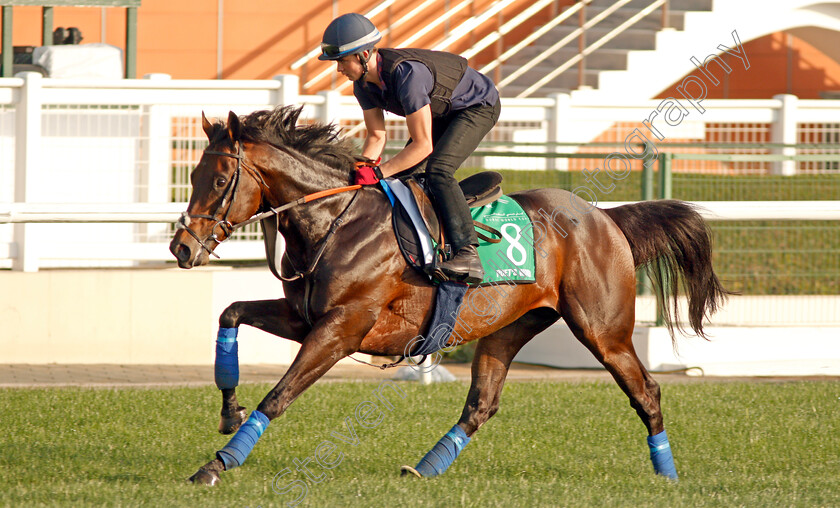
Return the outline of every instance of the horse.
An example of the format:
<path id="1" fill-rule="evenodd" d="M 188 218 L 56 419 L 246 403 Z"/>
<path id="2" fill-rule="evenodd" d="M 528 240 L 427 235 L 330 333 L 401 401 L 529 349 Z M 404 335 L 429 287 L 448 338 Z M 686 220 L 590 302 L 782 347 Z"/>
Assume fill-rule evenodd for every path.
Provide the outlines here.
<path id="1" fill-rule="evenodd" d="M 169 247 L 181 269 L 207 264 L 216 247 L 241 226 L 267 216 L 276 216 L 276 226 L 287 246 L 279 268 L 285 299 L 234 302 L 220 314 L 216 353 L 216 383 L 223 397 L 219 432 L 236 435 L 189 479 L 195 483 L 213 485 L 220 481 L 222 472 L 241 465 L 269 423 L 282 415 L 292 402 L 341 359 L 358 352 L 379 356 L 407 356 L 410 343 L 429 323 L 436 287 L 425 275 L 407 265 L 400 251 L 390 221 L 392 205 L 379 187 L 351 185 L 356 149 L 332 124 L 298 122 L 302 107 L 283 106 L 239 117 L 231 111 L 226 122 L 210 123 L 202 113 L 202 127 L 210 142 L 191 174 L 192 194 Z M 695 334 L 705 338 L 703 322 L 729 296 L 711 266 L 712 244 L 708 227 L 692 205 L 674 200 L 647 201 L 601 210 L 566 190 L 547 188 L 511 193 L 535 225 L 531 235 L 538 265 L 533 283 L 469 287 L 458 320 L 462 331 L 449 337 L 447 346 L 477 340 L 466 401 L 458 422 L 414 468 L 403 465 L 403 472 L 425 477 L 444 473 L 478 429 L 497 412 L 508 368 L 519 350 L 535 336 L 562 318 L 576 337 L 611 374 L 644 424 L 655 474 L 678 479 L 660 409 L 660 387 L 640 361 L 631 342 L 635 321 L 636 268 L 648 266 L 673 342 L 675 329 L 686 332 L 673 316 L 680 293 L 687 294 L 689 325 Z M 287 371 L 250 414 L 237 401 L 238 366 L 236 331 L 245 324 L 300 344 L 300 350 Z"/>

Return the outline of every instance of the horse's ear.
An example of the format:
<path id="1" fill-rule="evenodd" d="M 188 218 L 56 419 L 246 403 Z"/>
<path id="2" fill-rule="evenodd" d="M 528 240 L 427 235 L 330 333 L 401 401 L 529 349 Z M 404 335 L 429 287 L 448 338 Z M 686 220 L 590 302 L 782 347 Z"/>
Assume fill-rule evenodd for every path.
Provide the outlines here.
<path id="1" fill-rule="evenodd" d="M 231 141 L 237 141 L 240 139 L 241 127 L 240 123 L 239 118 L 232 110 L 229 113 L 227 125 L 228 131 Z"/>
<path id="2" fill-rule="evenodd" d="M 213 126 L 207 119 L 204 113 L 204 111 L 202 111 L 202 126 L 204 131 L 208 138 L 209 140 L 211 137 L 211 135 L 213 131 Z"/>

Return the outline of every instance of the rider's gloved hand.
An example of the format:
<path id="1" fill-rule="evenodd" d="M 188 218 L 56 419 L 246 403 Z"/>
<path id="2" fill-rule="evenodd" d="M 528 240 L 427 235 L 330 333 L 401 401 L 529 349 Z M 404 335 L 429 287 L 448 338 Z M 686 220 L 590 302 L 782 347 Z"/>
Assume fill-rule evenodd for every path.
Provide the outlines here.
<path id="1" fill-rule="evenodd" d="M 375 185 L 378 181 L 384 177 L 378 165 L 382 158 L 379 158 L 375 161 L 371 161 L 367 162 L 363 161 L 356 163 L 356 167 L 354 179 L 356 184 L 361 185 Z"/>

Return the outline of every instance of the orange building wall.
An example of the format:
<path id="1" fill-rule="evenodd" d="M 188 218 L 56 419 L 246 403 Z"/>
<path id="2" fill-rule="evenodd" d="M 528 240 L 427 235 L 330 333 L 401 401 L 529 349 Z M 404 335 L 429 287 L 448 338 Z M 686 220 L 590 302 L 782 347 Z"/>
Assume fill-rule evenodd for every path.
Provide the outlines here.
<path id="1" fill-rule="evenodd" d="M 101 26 L 102 9 L 89 7 L 55 7 L 53 11 L 54 21 L 54 28 L 61 27 L 79 27 L 82 31 L 83 43 L 103 42 L 117 46 L 123 47 L 125 42 L 125 9 L 113 8 L 105 9 L 106 23 L 106 32 L 103 37 Z M 22 6 L 14 6 L 13 11 L 13 46 L 41 46 L 42 7 Z"/>
<path id="2" fill-rule="evenodd" d="M 224 0 L 222 79 L 268 79 L 277 74 L 291 73 L 290 65 L 299 56 L 316 46 L 325 27 L 336 14 L 367 11 L 378 2 L 374 0 L 337 0 L 338 10 L 333 12 L 334 0 L 316 0 L 312 3 L 283 0 Z M 143 0 L 138 12 L 138 38 L 137 77 L 152 73 L 166 73 L 177 79 L 213 79 L 217 77 L 217 12 L 218 2 L 210 0 Z M 822 90 L 840 90 L 840 65 L 800 39 L 791 36 L 792 46 L 788 48 L 788 34 L 779 32 L 744 44 L 751 66 L 747 71 L 736 57 L 723 56 L 734 70 L 720 86 L 709 88 L 709 98 L 768 98 L 781 93 L 792 93 L 802 98 L 818 98 Z M 54 12 L 54 27 L 79 27 L 85 42 L 105 42 L 123 48 L 125 43 L 125 8 L 55 7 Z M 13 12 L 13 45 L 41 45 L 41 7 L 15 6 Z M 452 20 L 451 27 L 488 5 L 492 0 L 475 0 L 474 4 Z M 492 46 L 476 58 L 482 64 L 493 58 L 498 49 Z M 408 10 L 409 3 L 400 3 L 390 15 L 395 20 Z M 311 65 L 307 71 L 310 77 L 329 65 Z M 398 33 L 386 38 L 386 43 L 400 41 L 406 34 Z M 676 82 L 658 96 L 665 97 L 675 94 Z M 406 25 L 422 26 L 432 20 L 418 19 Z M 476 41 L 486 34 L 487 28 L 471 34 Z M 389 15 L 385 13 L 376 18 L 379 26 Z M 105 34 L 101 33 L 103 11 L 105 15 Z M 515 38 L 509 34 L 505 40 L 509 46 Z M 515 7 L 520 10 L 529 0 L 523 0 Z M 432 44 L 433 40 L 425 39 L 417 45 Z M 541 14 L 544 21 L 549 12 L 546 8 Z M 786 72 L 789 65 L 792 70 L 790 80 Z M 506 12 L 507 20 L 517 11 Z M 559 4 L 564 5 L 572 0 L 562 0 Z M 465 48 L 453 47 L 456 52 Z"/>
<path id="3" fill-rule="evenodd" d="M 285 0 L 257 0 L 241 1 L 227 0 L 223 2 L 224 14 L 222 36 L 222 79 L 269 79 L 275 75 L 292 72 L 290 66 L 297 58 L 317 45 L 326 26 L 336 15 L 348 12 L 368 12 L 379 0 L 337 0 L 335 13 L 333 0 L 317 0 L 313 2 L 296 2 Z M 137 77 L 152 73 L 166 73 L 177 79 L 212 79 L 217 77 L 218 15 L 218 2 L 210 0 L 143 0 L 138 12 L 138 36 Z M 54 12 L 54 27 L 78 27 L 84 36 L 83 43 L 104 42 L 123 48 L 125 43 L 125 8 L 111 8 L 55 7 Z M 41 7 L 15 6 L 13 12 L 13 45 L 41 45 Z M 415 30 L 433 20 L 427 15 L 417 16 L 394 33 L 385 36 L 385 44 L 398 42 Z M 449 25 L 453 27 L 491 4 L 493 0 L 474 0 L 470 6 L 451 18 Z M 397 6 L 375 18 L 381 30 L 383 21 L 390 18 L 393 22 L 415 6 L 410 2 L 400 2 Z M 454 51 L 464 50 L 468 42 L 476 42 L 493 28 L 483 27 L 470 34 L 461 46 L 452 47 Z M 504 22 L 529 4 L 531 0 L 519 0 L 507 11 L 507 17 L 494 20 Z M 498 49 L 492 46 L 477 57 L 477 61 L 485 62 L 493 59 Z M 546 8 L 532 23 L 545 23 L 551 10 Z M 431 38 L 440 39 L 442 28 L 417 44 L 432 44 Z M 106 34 L 101 33 L 101 17 L 103 10 L 106 14 Z M 439 14 L 445 0 L 440 0 L 440 4 L 430 11 Z M 310 75 L 319 72 L 326 64 L 309 69 Z M 559 5 L 571 4 L 573 0 L 560 0 Z M 506 40 L 514 40 L 517 34 L 510 34 Z"/>
<path id="4" fill-rule="evenodd" d="M 332 1 L 300 2 L 266 0 L 232 1 L 224 1 L 222 77 L 233 79 L 268 79 L 277 74 L 290 72 L 289 66 L 296 57 L 315 46 L 329 21 L 333 18 Z M 218 15 L 218 2 L 210 0 L 143 0 L 138 12 L 138 30 L 137 77 L 152 73 L 166 73 L 177 79 L 212 79 L 217 77 Z M 53 27 L 79 27 L 83 36 L 83 43 L 102 42 L 125 48 L 125 8 L 56 7 L 53 12 Z M 41 7 L 15 6 L 13 12 L 13 46 L 41 45 Z M 340 0 L 342 12 L 369 10 L 373 3 L 359 0 Z M 101 33 L 101 14 L 106 11 L 106 34 Z"/>
<path id="5" fill-rule="evenodd" d="M 708 99 L 758 99 L 771 98 L 775 95 L 789 93 L 803 99 L 819 99 L 821 92 L 829 90 L 840 90 L 840 63 L 833 60 L 811 45 L 796 37 L 782 32 L 777 32 L 743 44 L 751 67 L 747 70 L 738 58 L 726 54 L 722 58 L 733 71 L 727 75 L 715 64 L 710 65 L 716 77 L 722 81 L 719 86 L 708 86 Z M 660 94 L 657 98 L 679 97 L 676 87 L 681 83 L 682 78 Z M 688 73 L 703 77 L 699 70 Z M 693 55 L 702 61 L 706 55 Z M 789 48 L 788 37 L 791 43 Z"/>

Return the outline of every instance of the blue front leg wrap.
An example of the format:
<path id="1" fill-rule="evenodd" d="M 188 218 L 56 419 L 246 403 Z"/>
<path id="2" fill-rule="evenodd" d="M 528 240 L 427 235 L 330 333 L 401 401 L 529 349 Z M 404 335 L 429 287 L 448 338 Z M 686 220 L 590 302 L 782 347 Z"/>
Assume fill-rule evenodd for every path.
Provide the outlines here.
<path id="1" fill-rule="evenodd" d="M 428 477 L 440 475 L 447 470 L 463 449 L 470 441 L 470 439 L 457 423 L 421 460 L 415 468 L 423 477 Z"/>
<path id="2" fill-rule="evenodd" d="M 650 454 L 654 469 L 657 474 L 662 475 L 675 480 L 679 478 L 676 471 L 672 453 L 666 431 L 664 431 L 654 436 L 649 436 L 647 440 L 650 450 Z"/>
<path id="3" fill-rule="evenodd" d="M 216 384 L 219 389 L 229 389 L 234 388 L 238 385 L 239 375 L 238 345 L 237 340 L 238 328 L 223 328 L 219 327 L 216 345 L 215 368 L 215 380 Z"/>
<path id="4" fill-rule="evenodd" d="M 257 410 L 254 410 L 247 421 L 243 424 L 226 446 L 221 450 L 217 452 L 217 458 L 221 460 L 225 466 L 225 471 L 242 465 L 265 430 L 270 422 L 266 416 Z"/>

